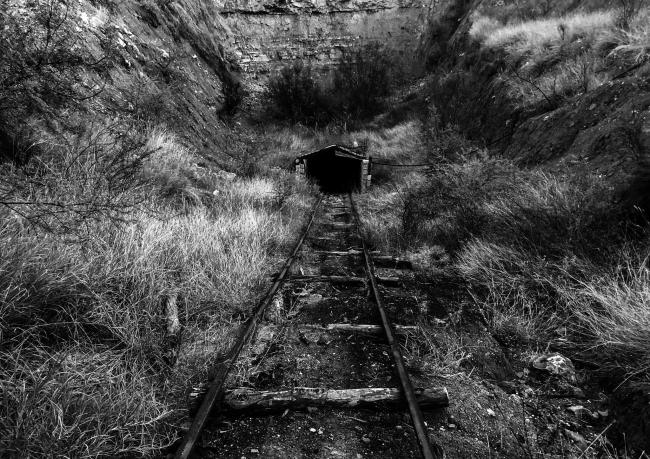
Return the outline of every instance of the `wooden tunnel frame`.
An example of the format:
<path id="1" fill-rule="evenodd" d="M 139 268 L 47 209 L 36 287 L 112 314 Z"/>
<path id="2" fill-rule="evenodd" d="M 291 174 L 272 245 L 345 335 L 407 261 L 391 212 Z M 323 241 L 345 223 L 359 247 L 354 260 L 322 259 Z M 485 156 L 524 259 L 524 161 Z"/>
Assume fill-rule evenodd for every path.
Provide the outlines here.
<path id="1" fill-rule="evenodd" d="M 364 192 L 371 183 L 371 158 L 365 153 L 360 153 L 339 145 L 331 145 L 322 149 L 299 156 L 295 159 L 294 166 L 295 173 L 315 181 L 324 192 Z"/>

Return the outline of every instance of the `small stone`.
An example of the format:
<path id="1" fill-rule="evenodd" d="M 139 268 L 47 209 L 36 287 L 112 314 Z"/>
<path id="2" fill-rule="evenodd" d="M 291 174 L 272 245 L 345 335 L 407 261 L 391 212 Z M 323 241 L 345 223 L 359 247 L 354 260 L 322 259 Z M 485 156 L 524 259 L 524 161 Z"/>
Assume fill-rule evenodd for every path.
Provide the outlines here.
<path id="1" fill-rule="evenodd" d="M 253 448 L 249 451 L 253 454 L 259 454 L 259 450 L 255 448 Z"/>
<path id="2" fill-rule="evenodd" d="M 367 444 L 371 441 L 369 437 L 365 436 L 363 436 L 361 440 L 365 443 Z"/>
<path id="3" fill-rule="evenodd" d="M 319 428 L 318 430 L 318 434 L 321 435 L 323 435 L 324 431 L 322 428 Z"/>
<path id="4" fill-rule="evenodd" d="M 316 429 L 312 427 L 312 428 L 309 429 L 309 431 L 313 433 L 317 432 L 317 431 Z"/>
<path id="5" fill-rule="evenodd" d="M 576 405 L 574 406 L 570 406 L 566 408 L 568 412 L 569 411 L 571 412 L 575 415 L 579 415 L 585 410 L 584 406 L 580 405 Z"/>
<path id="6" fill-rule="evenodd" d="M 574 397 L 579 398 L 586 398 L 586 396 L 584 392 L 581 388 L 575 387 L 571 390 L 573 390 L 573 393 Z"/>
<path id="7" fill-rule="evenodd" d="M 396 428 L 396 430 L 400 430 L 399 431 L 403 430 L 403 427 L 401 425 L 397 425 Z"/>
<path id="8" fill-rule="evenodd" d="M 496 417 L 496 413 L 491 409 L 489 408 L 485 411 L 487 411 L 488 415 L 492 417 Z"/>
<path id="9" fill-rule="evenodd" d="M 537 370 L 545 372 L 562 377 L 571 382 L 575 382 L 576 378 L 575 368 L 571 360 L 558 353 L 546 354 L 535 357 L 531 362 L 531 367 Z"/>
<path id="10" fill-rule="evenodd" d="M 448 424 L 448 426 L 447 427 L 452 430 L 456 429 L 456 424 Z"/>
<path id="11" fill-rule="evenodd" d="M 605 418 L 609 416 L 609 411 L 607 410 L 598 410 L 597 412 L 599 416 Z"/>
<path id="12" fill-rule="evenodd" d="M 564 432 L 567 437 L 572 440 L 578 443 L 586 443 L 585 439 L 582 435 L 578 433 L 568 429 L 564 429 Z"/>

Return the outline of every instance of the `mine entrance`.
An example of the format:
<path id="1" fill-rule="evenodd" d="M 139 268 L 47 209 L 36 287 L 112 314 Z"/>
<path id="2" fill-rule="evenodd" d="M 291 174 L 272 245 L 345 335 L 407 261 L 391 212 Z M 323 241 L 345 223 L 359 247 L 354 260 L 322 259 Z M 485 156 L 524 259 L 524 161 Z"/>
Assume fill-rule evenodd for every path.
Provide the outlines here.
<path id="1" fill-rule="evenodd" d="M 298 171 L 304 173 L 306 177 L 316 182 L 322 191 L 328 193 L 341 193 L 355 191 L 363 191 L 367 183 L 368 167 L 368 161 L 364 155 L 339 146 L 331 146 L 324 149 L 298 157 L 296 162 Z"/>

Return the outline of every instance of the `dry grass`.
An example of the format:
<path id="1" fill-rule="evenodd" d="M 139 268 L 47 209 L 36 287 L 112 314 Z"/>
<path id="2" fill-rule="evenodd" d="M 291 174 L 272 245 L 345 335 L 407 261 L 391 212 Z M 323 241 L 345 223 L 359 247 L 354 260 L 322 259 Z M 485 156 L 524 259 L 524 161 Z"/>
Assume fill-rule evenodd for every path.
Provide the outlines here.
<path id="1" fill-rule="evenodd" d="M 514 55 L 536 54 L 548 47 L 555 45 L 562 41 L 567 41 L 571 42 L 577 39 L 589 40 L 595 37 L 601 32 L 609 30 L 615 26 L 616 16 L 613 11 L 599 11 L 588 13 L 578 13 L 560 17 L 540 19 L 503 25 L 499 27 L 494 21 L 488 18 L 477 20 L 470 31 L 470 35 L 481 42 L 486 46 L 502 48 Z"/>
<path id="2" fill-rule="evenodd" d="M 630 261 L 638 257 L 638 253 L 624 254 L 624 265 L 616 265 L 610 271 L 579 283 L 577 287 L 563 292 L 573 319 L 570 323 L 574 344 L 587 358 L 600 364 L 599 371 L 606 375 L 617 374 L 633 377 L 645 378 L 646 382 L 650 381 L 650 312 L 647 306 L 650 295 L 650 271 L 647 266 L 647 259 L 640 260 L 634 264 Z"/>
<path id="3" fill-rule="evenodd" d="M 361 204 L 360 209 L 365 231 L 371 244 L 378 249 L 390 253 L 405 249 L 409 244 L 404 236 L 402 210 L 409 191 L 424 183 L 423 168 L 403 168 L 377 164 L 373 164 L 372 176 L 373 186 L 360 198 Z M 415 121 L 410 121 L 378 131 L 363 130 L 350 133 L 348 140 L 367 144 L 375 163 L 396 164 L 416 164 L 425 162 L 425 146 L 422 123 Z"/>
<path id="4" fill-rule="evenodd" d="M 418 121 L 412 120 L 387 128 L 380 130 L 366 130 L 356 131 L 349 134 L 350 140 L 362 143 L 366 143 L 374 159 L 378 161 L 385 161 L 393 163 L 413 163 L 419 161 L 423 156 L 424 145 L 422 137 L 422 123 Z"/>
<path id="5" fill-rule="evenodd" d="M 428 244 L 443 244 L 451 259 L 445 270 L 459 275 L 469 283 L 478 308 L 497 335 L 503 339 L 543 348 L 551 341 L 595 364 L 603 375 L 619 382 L 627 378 L 648 379 L 650 364 L 647 303 L 650 281 L 650 275 L 644 255 L 647 249 L 642 239 L 634 239 L 625 224 L 626 216 L 608 199 L 606 185 L 596 176 L 557 176 L 533 170 L 524 171 L 503 160 L 475 159 L 439 168 L 425 187 L 418 190 L 406 200 L 406 209 L 413 201 L 421 205 L 411 216 L 415 226 L 428 228 Z M 565 329 L 560 341 L 556 341 L 558 329 Z M 429 272 L 441 266 L 432 262 Z"/>
<path id="6" fill-rule="evenodd" d="M 40 349 L 0 353 L 3 368 L 0 389 L 4 395 L 0 413 L 3 419 L 0 438 L 0 447 L 6 457 L 114 457 L 121 454 L 148 455 L 170 442 L 174 435 L 167 422 L 173 413 L 165 399 L 159 395 L 155 382 L 147 368 L 123 352 L 79 346 L 72 346 L 63 350 L 52 352 Z"/>
<path id="7" fill-rule="evenodd" d="M 94 220 L 87 228 L 88 236 L 73 242 L 56 233 L 35 234 L 29 225 L 14 223 L 21 218 L 6 210 L 0 232 L 0 339 L 2 343 L 0 382 L 5 399 L 0 415 L 1 449 L 18 455 L 86 457 L 128 455 L 153 455 L 175 439 L 174 425 L 182 420 L 185 392 L 205 377 L 216 354 L 229 345 L 231 329 L 246 315 L 268 282 L 268 277 L 291 243 L 309 203 L 308 188 L 290 174 L 280 171 L 261 177 L 247 179 L 229 176 L 198 167 L 194 155 L 169 133 L 160 128 L 153 129 L 144 149 L 153 152 L 142 166 L 142 173 L 152 184 L 128 192 L 145 194 L 142 205 L 130 209 L 127 218 L 119 224 L 107 218 Z M 163 303 L 171 295 L 177 295 L 183 333 L 179 344 L 167 337 Z M 183 196 L 181 208 L 176 197 Z"/>
<path id="8" fill-rule="evenodd" d="M 383 251 L 405 254 L 414 261 L 417 269 L 433 275 L 442 271 L 463 278 L 468 283 L 477 308 L 495 333 L 506 342 L 525 344 L 539 350 L 559 338 L 557 330 L 566 329 L 559 342 L 569 352 L 578 352 L 599 366 L 606 375 L 621 380 L 627 377 L 648 377 L 648 316 L 643 305 L 647 302 L 649 275 L 641 256 L 645 249 L 642 242 L 630 238 L 625 216 L 609 198 L 607 184 L 598 176 L 585 174 L 557 175 L 537 170 L 524 170 L 507 160 L 491 158 L 468 151 L 452 156 L 425 175 L 417 173 L 398 175 L 388 184 L 372 189 L 362 197 L 362 217 L 372 244 Z M 449 132 L 437 132 L 442 146 Z M 625 264 L 630 259 L 638 259 L 637 269 Z M 450 355 L 460 355 L 450 344 Z"/>
<path id="9" fill-rule="evenodd" d="M 623 69 L 646 61 L 650 48 L 647 31 L 650 15 L 646 12 L 637 15 L 628 29 L 617 27 L 619 12 L 613 9 L 607 11 L 583 12 L 562 16 L 513 23 L 503 24 L 492 18 L 484 16 L 476 17 L 469 35 L 484 47 L 505 52 L 508 70 L 502 73 L 501 78 L 506 84 L 507 96 L 523 107 L 542 102 L 547 102 L 553 105 L 564 99 L 592 90 L 606 82 Z"/>
<path id="10" fill-rule="evenodd" d="M 647 61 L 650 54 L 650 11 L 644 10 L 632 20 L 629 29 L 613 29 L 600 36 L 598 44 L 603 53 L 608 53 L 608 57 L 612 59 L 614 62 L 621 61 L 627 66 L 645 62 Z"/>

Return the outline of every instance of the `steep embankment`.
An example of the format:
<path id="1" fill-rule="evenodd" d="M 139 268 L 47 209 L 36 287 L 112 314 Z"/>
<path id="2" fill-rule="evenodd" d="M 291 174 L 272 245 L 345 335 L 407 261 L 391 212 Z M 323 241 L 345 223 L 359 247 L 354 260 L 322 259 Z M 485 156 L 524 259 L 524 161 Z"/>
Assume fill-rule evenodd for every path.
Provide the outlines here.
<path id="1" fill-rule="evenodd" d="M 90 119 L 98 120 L 118 117 L 154 124 L 164 123 L 176 127 L 188 143 L 200 150 L 212 148 L 218 139 L 215 127 L 219 124 L 218 113 L 233 109 L 237 103 L 239 82 L 235 67 L 227 58 L 222 43 L 227 42 L 228 34 L 213 2 L 200 0 L 167 2 L 90 2 L 86 1 L 39 3 L 28 5 L 23 2 L 2 1 L 3 47 L 7 51 L 0 59 L 3 74 L 14 74 L 14 79 L 4 79 L 0 85 L 0 93 L 5 101 L 13 101 L 15 105 L 3 104 L 0 123 L 5 139 L 3 147 L 10 150 L 22 134 L 42 132 L 44 124 L 54 131 L 78 131 Z M 56 85 L 47 85 L 54 78 Z"/>
<path id="2" fill-rule="evenodd" d="M 219 44 L 227 37 L 212 1 L 152 2 L 0 1 L 0 287 L 0 457 L 158 457 L 177 437 L 187 415 L 186 395 L 207 378 L 216 355 L 230 345 L 230 334 L 268 283 L 276 258 L 282 258 L 301 222 L 310 198 L 307 185 L 285 171 L 264 169 L 265 176 L 250 179 L 214 169 L 197 152 L 237 171 L 240 140 L 224 127 L 218 115 L 237 94 L 237 80 Z"/>
<path id="3" fill-rule="evenodd" d="M 618 455 L 635 455 L 648 448 L 648 327 L 647 298 L 649 273 L 647 266 L 648 157 L 650 144 L 650 51 L 648 11 L 640 9 L 579 9 L 574 2 L 554 2 L 557 7 L 538 14 L 526 8 L 534 2 L 510 2 L 506 13 L 489 0 L 474 10 L 468 2 L 456 1 L 453 13 L 432 22 L 431 36 L 441 37 L 443 44 L 422 46 L 432 71 L 418 92 L 429 100 L 431 133 L 440 146 L 433 158 L 444 163 L 432 173 L 424 190 L 416 190 L 405 206 L 405 215 L 421 225 L 432 225 L 423 238 L 442 246 L 450 258 L 444 269 L 465 281 L 486 324 L 518 363 L 530 369 L 530 357 L 543 349 L 557 350 L 579 362 L 580 380 L 589 400 L 599 398 L 610 406 L 605 415 L 616 415 L 606 429 Z M 469 149 L 467 137 L 479 145 Z M 531 388 L 531 377 L 522 378 Z M 443 215 L 445 223 L 435 223 Z"/>
<path id="4" fill-rule="evenodd" d="M 429 88 L 443 124 L 453 123 L 467 136 L 484 144 L 493 151 L 526 166 L 541 166 L 561 170 L 567 166 L 603 175 L 615 187 L 617 198 L 627 199 L 629 205 L 647 206 L 638 189 L 645 180 L 648 147 L 650 143 L 650 88 L 647 83 L 647 64 L 648 48 L 646 31 L 647 16 L 641 15 L 634 19 L 627 30 L 618 29 L 616 11 L 575 12 L 570 15 L 538 19 L 524 24 L 501 22 L 467 6 L 457 17 L 470 18 L 455 31 L 448 48 L 451 54 L 442 58 L 435 48 L 426 52 L 433 61 L 448 70 L 438 72 Z"/>

